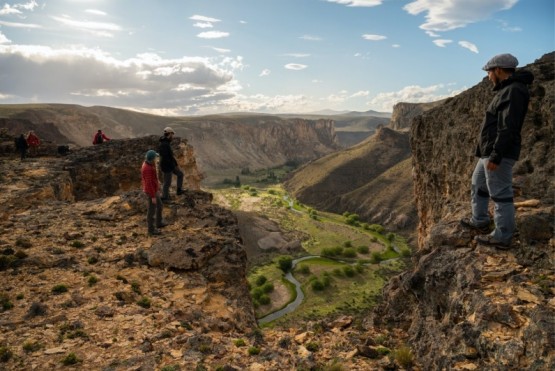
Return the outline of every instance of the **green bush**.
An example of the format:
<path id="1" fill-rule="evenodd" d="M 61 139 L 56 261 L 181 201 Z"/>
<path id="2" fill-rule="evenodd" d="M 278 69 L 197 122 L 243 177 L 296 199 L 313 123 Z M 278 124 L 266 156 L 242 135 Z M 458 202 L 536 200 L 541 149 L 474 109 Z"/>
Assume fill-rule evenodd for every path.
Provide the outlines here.
<path id="1" fill-rule="evenodd" d="M 380 253 L 375 251 L 374 253 L 373 251 L 370 257 L 370 262 L 374 264 L 380 263 L 383 260 L 381 255 Z"/>
<path id="2" fill-rule="evenodd" d="M 93 286 L 98 282 L 98 278 L 96 276 L 92 275 L 90 276 L 89 276 L 88 280 L 88 284 L 89 286 Z"/>
<path id="3" fill-rule="evenodd" d="M 269 293 L 274 291 L 274 285 L 270 282 L 266 282 L 261 288 L 264 293 Z"/>
<path id="4" fill-rule="evenodd" d="M 338 277 L 340 277 L 344 276 L 344 275 L 343 271 L 339 268 L 335 268 L 334 270 L 333 268 L 332 274 Z"/>
<path id="5" fill-rule="evenodd" d="M 13 353 L 9 348 L 5 346 L 1 346 L 0 349 L 0 362 L 7 362 L 12 358 L 13 354 Z"/>
<path id="6" fill-rule="evenodd" d="M 369 226 L 369 230 L 373 231 L 377 233 L 382 234 L 385 230 L 385 228 L 380 225 L 376 224 L 373 224 Z"/>
<path id="7" fill-rule="evenodd" d="M 88 258 L 88 263 L 92 265 L 97 263 L 98 262 L 98 258 L 94 256 L 92 256 Z"/>
<path id="8" fill-rule="evenodd" d="M 262 294 L 258 300 L 258 302 L 262 305 L 266 305 L 270 304 L 271 300 L 269 296 L 265 294 Z"/>
<path id="9" fill-rule="evenodd" d="M 71 246 L 75 248 L 76 248 L 80 249 L 84 247 L 85 245 L 82 241 L 76 240 L 75 241 L 71 241 L 73 242 L 69 245 Z"/>
<path id="10" fill-rule="evenodd" d="M 138 281 L 132 281 L 131 286 L 132 289 L 135 293 L 140 294 L 141 294 L 141 292 L 140 285 Z"/>
<path id="11" fill-rule="evenodd" d="M 315 342 L 310 342 L 306 344 L 306 349 L 310 351 L 311 352 L 315 352 L 319 350 L 319 344 Z"/>
<path id="12" fill-rule="evenodd" d="M 256 284 L 257 286 L 261 286 L 265 284 L 267 282 L 267 278 L 263 275 L 259 275 L 261 276 L 258 276 L 256 280 Z"/>
<path id="13" fill-rule="evenodd" d="M 302 265 L 300 265 L 298 269 L 298 272 L 305 275 L 310 274 L 310 269 L 308 265 L 304 264 Z"/>
<path id="14" fill-rule="evenodd" d="M 53 287 L 51 291 L 55 294 L 59 294 L 67 292 L 68 290 L 67 286 L 63 284 L 58 284 Z"/>
<path id="15" fill-rule="evenodd" d="M 325 286 L 324 285 L 320 280 L 316 279 L 312 281 L 311 282 L 311 288 L 315 291 L 320 291 L 324 290 Z"/>
<path id="16" fill-rule="evenodd" d="M 246 345 L 245 341 L 244 340 L 240 338 L 241 339 L 238 339 L 234 340 L 234 345 L 237 347 L 241 347 Z"/>
<path id="17" fill-rule="evenodd" d="M 10 300 L 7 294 L 1 293 L 0 294 L 0 309 L 2 309 L 2 311 L 5 311 L 13 308 L 14 305 L 13 304 Z"/>
<path id="18" fill-rule="evenodd" d="M 350 266 L 346 266 L 342 268 L 344 273 L 347 277 L 354 277 L 356 273 L 354 269 Z"/>
<path id="19" fill-rule="evenodd" d="M 342 255 L 347 258 L 355 258 L 357 255 L 357 253 L 355 249 L 351 247 L 347 248 L 345 248 Z"/>
<path id="20" fill-rule="evenodd" d="M 27 353 L 31 353 L 39 350 L 42 348 L 42 344 L 36 341 L 27 341 L 23 344 L 22 349 Z"/>
<path id="21" fill-rule="evenodd" d="M 263 289 L 259 287 L 257 287 L 251 291 L 251 295 L 253 299 L 258 300 L 264 293 Z"/>
<path id="22" fill-rule="evenodd" d="M 389 232 L 386 236 L 387 240 L 392 241 L 395 239 L 395 234 L 390 232 L 390 234 Z"/>
<path id="23" fill-rule="evenodd" d="M 369 252 L 369 247 L 367 246 L 362 245 L 357 247 L 357 252 L 361 254 L 368 254 Z"/>
<path id="24" fill-rule="evenodd" d="M 75 354 L 76 353 L 69 353 L 66 357 L 61 360 L 61 363 L 67 366 L 70 365 L 74 365 L 78 363 L 82 362 L 82 360 L 78 358 Z"/>
<path id="25" fill-rule="evenodd" d="M 144 308 L 150 308 L 151 304 L 151 302 L 149 298 L 144 296 L 137 302 L 138 305 Z"/>
<path id="26" fill-rule="evenodd" d="M 255 346 L 251 346 L 253 347 L 249 347 L 248 352 L 249 355 L 258 355 L 260 352 L 260 348 Z"/>
<path id="27" fill-rule="evenodd" d="M 393 355 L 395 360 L 403 367 L 408 369 L 408 368 L 412 366 L 414 362 L 414 357 L 412 352 L 409 347 L 405 346 L 403 346 L 394 351 Z"/>
<path id="28" fill-rule="evenodd" d="M 281 270 L 286 273 L 290 271 L 292 267 L 292 258 L 289 256 L 283 256 L 278 259 L 278 265 Z"/>

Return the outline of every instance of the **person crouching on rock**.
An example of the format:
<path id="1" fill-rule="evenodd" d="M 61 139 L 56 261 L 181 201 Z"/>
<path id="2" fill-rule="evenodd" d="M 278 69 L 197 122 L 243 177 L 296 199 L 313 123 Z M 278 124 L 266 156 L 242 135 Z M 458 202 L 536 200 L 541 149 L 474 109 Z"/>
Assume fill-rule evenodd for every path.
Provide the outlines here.
<path id="1" fill-rule="evenodd" d="M 109 138 L 103 133 L 101 129 L 99 129 L 95 135 L 94 135 L 92 144 L 95 145 L 101 144 L 106 141 L 110 141 L 110 138 Z"/>
<path id="2" fill-rule="evenodd" d="M 159 229 L 168 225 L 162 222 L 162 216 L 163 206 L 159 192 L 159 185 L 156 168 L 155 161 L 159 155 L 153 150 L 148 150 L 145 156 L 145 160 L 142 166 L 141 171 L 143 191 L 147 197 L 148 203 L 147 219 L 148 235 L 160 235 L 161 233 Z M 155 212 L 156 214 L 156 219 L 154 220 Z M 156 220 L 156 228 L 154 223 Z"/>

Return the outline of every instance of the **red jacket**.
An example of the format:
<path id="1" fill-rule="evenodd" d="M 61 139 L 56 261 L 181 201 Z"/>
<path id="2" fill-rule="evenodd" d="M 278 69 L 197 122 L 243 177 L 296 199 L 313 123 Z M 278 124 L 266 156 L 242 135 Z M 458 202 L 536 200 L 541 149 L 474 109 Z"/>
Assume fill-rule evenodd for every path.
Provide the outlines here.
<path id="1" fill-rule="evenodd" d="M 101 134 L 101 136 L 103 139 L 103 141 L 109 141 L 110 139 L 103 133 L 98 133 L 98 132 L 94 135 L 92 144 L 94 145 L 99 144 L 98 139 L 97 141 L 98 134 Z"/>
<path id="2" fill-rule="evenodd" d="M 156 166 L 145 161 L 142 166 L 141 170 L 143 191 L 152 198 L 155 198 L 157 193 L 159 189 L 159 184 L 157 176 Z"/>
<path id="3" fill-rule="evenodd" d="M 35 134 L 31 133 L 30 133 L 27 138 L 27 142 L 30 147 L 38 147 L 40 144 L 40 140 Z"/>

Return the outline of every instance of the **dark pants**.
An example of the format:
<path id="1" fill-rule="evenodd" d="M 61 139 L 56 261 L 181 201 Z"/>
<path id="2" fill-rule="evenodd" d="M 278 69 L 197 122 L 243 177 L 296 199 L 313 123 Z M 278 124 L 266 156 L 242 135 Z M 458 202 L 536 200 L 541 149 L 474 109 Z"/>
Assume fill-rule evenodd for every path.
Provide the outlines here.
<path id="1" fill-rule="evenodd" d="M 156 198 L 156 205 L 154 205 L 150 196 L 145 194 L 148 200 L 147 223 L 148 231 L 151 232 L 155 230 L 157 226 L 161 225 L 162 221 L 162 216 L 163 204 L 161 199 L 157 193 Z M 156 213 L 156 220 L 153 219 Z M 156 227 L 154 222 L 156 221 Z"/>
<path id="2" fill-rule="evenodd" d="M 174 173 L 177 177 L 177 189 L 178 191 L 182 190 L 183 184 L 184 173 L 177 167 L 172 171 L 168 172 L 164 172 L 163 181 L 163 187 L 162 198 L 169 198 L 169 189 L 171 185 L 172 180 L 172 176 Z"/>
<path id="3" fill-rule="evenodd" d="M 26 148 L 22 148 L 19 150 L 21 155 L 21 160 L 25 159 L 27 154 L 27 150 Z"/>

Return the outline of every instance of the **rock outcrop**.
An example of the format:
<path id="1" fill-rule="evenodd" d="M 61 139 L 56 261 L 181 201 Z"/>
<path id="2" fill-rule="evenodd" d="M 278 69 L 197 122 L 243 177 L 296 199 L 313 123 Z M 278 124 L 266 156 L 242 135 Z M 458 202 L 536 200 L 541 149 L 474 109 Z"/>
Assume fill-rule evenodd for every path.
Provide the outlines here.
<path id="1" fill-rule="evenodd" d="M 413 119 L 418 116 L 429 110 L 442 104 L 446 100 L 442 100 L 433 102 L 425 103 L 411 103 L 401 102 L 394 105 L 393 110 L 390 121 L 388 127 L 395 130 L 410 130 Z"/>
<path id="2" fill-rule="evenodd" d="M 418 234 L 418 249 L 413 257 L 414 268 L 391 281 L 384 289 L 384 301 L 377 313 L 376 322 L 408 331 L 408 341 L 424 369 L 507 370 L 546 370 L 555 368 L 555 266 L 553 225 L 555 185 L 553 179 L 555 166 L 553 117 L 555 97 L 554 52 L 525 67 L 534 73 L 536 79 L 530 88 L 531 100 L 522 133 L 523 141 L 521 159 L 514 168 L 518 232 L 509 251 L 478 245 L 473 240 L 474 233 L 460 227 L 458 219 L 470 213 L 470 180 L 475 161 L 473 154 L 480 125 L 487 104 L 492 96 L 491 83 L 485 79 L 479 84 L 416 118 L 411 129 L 411 145 L 413 157 L 415 197 L 419 219 Z"/>

